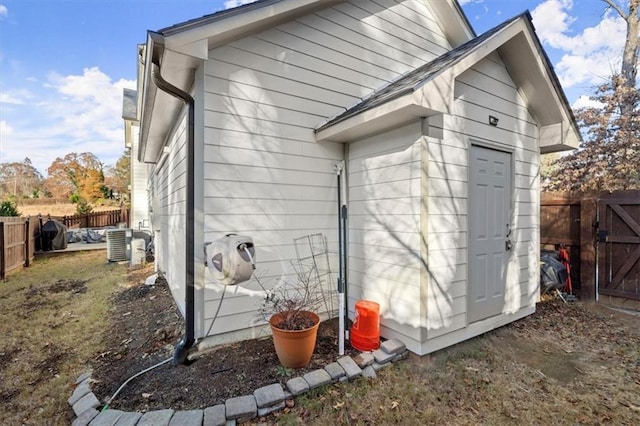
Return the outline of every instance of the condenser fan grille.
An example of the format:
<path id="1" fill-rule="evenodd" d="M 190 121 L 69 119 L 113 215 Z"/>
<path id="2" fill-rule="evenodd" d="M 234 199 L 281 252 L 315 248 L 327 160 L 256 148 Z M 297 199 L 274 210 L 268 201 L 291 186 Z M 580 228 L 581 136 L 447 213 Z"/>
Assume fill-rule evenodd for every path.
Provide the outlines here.
<path id="1" fill-rule="evenodd" d="M 131 255 L 131 248 L 130 248 L 132 233 L 131 229 L 116 229 L 107 231 L 106 235 L 107 249 L 107 255 L 108 261 L 117 262 L 129 260 Z"/>

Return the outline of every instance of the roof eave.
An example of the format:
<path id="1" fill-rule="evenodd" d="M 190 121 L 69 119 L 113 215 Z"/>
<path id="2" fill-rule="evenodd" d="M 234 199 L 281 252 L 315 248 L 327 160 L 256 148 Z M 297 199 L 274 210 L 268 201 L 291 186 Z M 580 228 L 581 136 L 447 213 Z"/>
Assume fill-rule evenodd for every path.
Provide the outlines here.
<path id="1" fill-rule="evenodd" d="M 429 3 L 438 17 L 439 22 L 447 35 L 450 42 L 454 48 L 476 37 L 476 34 L 457 0 L 445 0 L 443 1 L 435 1 Z"/>
<path id="2" fill-rule="evenodd" d="M 386 131 L 420 119 L 445 112 L 432 106 L 419 101 L 413 92 L 405 95 L 362 112 L 333 125 L 318 129 L 316 133 L 316 141 L 349 142 Z"/>
<path id="3" fill-rule="evenodd" d="M 144 63 L 140 125 L 140 149 L 138 155 L 139 162 L 154 163 L 158 161 L 164 145 L 177 116 L 184 106 L 181 101 L 157 88 L 152 75 L 154 64 L 158 65 L 163 78 L 175 86 L 189 92 L 193 85 L 195 76 L 194 70 L 198 68 L 203 61 L 199 58 L 170 50 L 165 46 L 166 39 L 161 34 L 149 31 L 147 41 Z"/>
<path id="4" fill-rule="evenodd" d="M 353 141 L 355 137 L 372 134 L 372 130 L 381 131 L 400 125 L 409 110 L 422 117 L 441 112 L 446 113 L 453 98 L 452 94 L 455 78 L 492 53 L 498 51 L 507 63 L 514 62 L 509 68 L 520 75 L 513 76 L 517 83 L 523 85 L 528 99 L 540 123 L 540 153 L 553 152 L 577 148 L 581 140 L 575 119 L 548 59 L 542 53 L 536 36 L 530 23 L 530 15 L 525 14 L 477 46 L 462 58 L 428 79 L 411 93 L 361 112 L 342 120 L 338 118 L 335 123 L 328 122 L 316 130 L 316 139 L 343 142 Z M 387 127 L 374 123 L 375 118 L 383 117 L 382 121 Z M 527 64 L 523 67 L 521 61 L 523 54 L 529 57 Z"/>
<path id="5" fill-rule="evenodd" d="M 152 162 L 147 158 L 148 148 L 148 137 L 157 87 L 153 84 L 151 75 L 152 69 L 152 52 L 154 44 L 149 31 L 148 33 L 146 47 L 141 53 L 138 58 L 142 65 L 142 83 L 139 91 L 139 95 L 141 100 L 140 113 L 140 144 L 138 154 L 138 160 L 142 162 Z"/>
<path id="6" fill-rule="evenodd" d="M 342 2 L 345 0 L 263 0 L 243 6 L 227 10 L 160 30 L 159 33 L 166 37 L 167 48 L 177 51 L 190 50 L 194 43 L 201 43 L 206 40 L 207 51 L 216 47 L 252 33 L 260 31 L 304 14 Z"/>
<path id="7" fill-rule="evenodd" d="M 538 38 L 533 27 L 530 14 L 526 13 L 521 21 L 521 28 L 519 32 L 499 47 L 499 51 L 517 85 L 525 89 L 525 95 L 532 111 L 539 122 L 540 130 L 540 152 L 545 153 L 571 150 L 578 148 L 582 139 L 574 114 L 551 63 Z M 523 60 L 520 54 L 524 49 L 524 41 L 530 53 L 528 60 Z"/>
<path id="8" fill-rule="evenodd" d="M 164 92 L 158 91 L 152 78 L 152 65 L 154 61 L 160 65 L 160 71 L 164 79 L 186 91 L 190 91 L 194 81 L 194 70 L 207 58 L 210 49 L 301 15 L 345 0 L 264 0 L 258 2 L 221 12 L 163 29 L 157 32 L 148 31 L 146 48 L 142 48 L 140 57 L 142 68 L 139 78 L 143 80 L 139 88 L 140 102 L 140 149 L 138 155 L 139 162 L 156 163 L 160 156 L 172 123 L 182 107 L 182 103 Z"/>

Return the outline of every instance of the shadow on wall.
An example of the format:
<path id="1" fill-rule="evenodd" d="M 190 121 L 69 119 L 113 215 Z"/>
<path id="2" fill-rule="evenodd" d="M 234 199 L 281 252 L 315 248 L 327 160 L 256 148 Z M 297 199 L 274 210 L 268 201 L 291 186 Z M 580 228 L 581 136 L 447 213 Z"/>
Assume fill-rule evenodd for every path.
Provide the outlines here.
<path id="1" fill-rule="evenodd" d="M 237 233 L 252 236 L 257 248 L 256 258 L 261 281 L 271 284 L 282 278 L 292 277 L 291 262 L 297 259 L 294 239 L 311 234 L 321 233 L 327 236 L 332 247 L 337 247 L 337 208 L 336 177 L 333 165 L 342 159 L 343 145 L 335 143 L 315 143 L 313 129 L 323 116 L 285 110 L 277 106 L 281 100 L 271 96 L 292 97 L 281 93 L 275 94 L 263 87 L 260 74 L 247 69 L 229 73 L 224 80 L 215 78 L 208 89 L 228 95 L 205 94 L 205 124 L 211 123 L 210 127 L 205 126 L 204 181 L 204 218 L 205 240 L 212 240 L 227 233 Z M 253 278 L 240 286 L 228 288 L 220 312 L 220 319 L 227 317 L 227 321 L 219 321 L 214 329 L 215 333 L 241 329 L 256 325 L 256 312 L 264 297 L 264 292 Z M 205 271 L 203 292 L 205 317 L 203 329 L 207 329 L 221 299 L 223 290 Z M 328 277 L 326 286 L 335 287 L 336 280 Z M 331 261 L 335 264 L 336 254 L 331 253 Z"/>
<path id="2" fill-rule="evenodd" d="M 360 281 L 358 295 L 355 290 L 350 296 L 373 300 L 381 304 L 381 316 L 414 328 L 439 329 L 449 327 L 455 313 L 454 304 L 459 296 L 452 292 L 452 285 L 460 282 L 464 285 L 465 274 L 458 273 L 465 262 L 464 255 L 466 244 L 464 201 L 457 195 L 454 186 L 458 186 L 463 176 L 448 176 L 451 170 L 443 164 L 422 161 L 424 150 L 435 148 L 427 146 L 427 139 L 423 137 L 417 141 L 382 152 L 373 153 L 351 161 L 349 169 L 351 244 L 354 248 L 350 254 L 351 283 Z M 430 164 L 442 175 L 437 181 L 440 196 L 431 200 L 422 194 L 424 190 L 433 186 L 426 178 Z M 433 222 L 442 227 L 442 231 L 430 230 L 425 219 L 428 212 L 434 216 Z M 433 259 L 427 258 L 429 252 Z"/>

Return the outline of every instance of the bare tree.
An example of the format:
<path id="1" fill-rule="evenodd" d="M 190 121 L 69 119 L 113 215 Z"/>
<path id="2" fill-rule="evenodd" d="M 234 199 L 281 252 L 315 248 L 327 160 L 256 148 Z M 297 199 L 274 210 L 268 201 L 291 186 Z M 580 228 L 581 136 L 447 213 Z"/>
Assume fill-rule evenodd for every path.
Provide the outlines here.
<path id="1" fill-rule="evenodd" d="M 0 163 L 0 200 L 10 195 L 19 199 L 24 198 L 38 197 L 42 195 L 43 189 L 43 176 L 32 164 L 30 158 L 25 158 L 23 162 L 4 163 Z"/>
<path id="2" fill-rule="evenodd" d="M 620 75 L 623 79 L 622 84 L 628 90 L 636 88 L 637 65 L 638 59 L 639 36 L 638 32 L 639 28 L 639 6 L 640 0 L 629 0 L 624 5 L 615 0 L 602 0 L 608 5 L 608 9 L 613 9 L 626 21 L 627 28 Z M 624 104 L 620 105 L 622 114 L 629 114 L 636 105 Z"/>
<path id="3" fill-rule="evenodd" d="M 640 94 L 636 86 L 639 39 L 639 8 L 640 0 L 601 0 L 608 5 L 607 10 L 612 9 L 626 21 L 627 28 L 622 61 L 620 72 L 615 74 L 606 82 L 597 87 L 590 98 L 602 107 L 583 108 L 576 111 L 576 116 L 584 141 L 578 150 L 546 165 L 540 170 L 544 190 L 555 190 L 570 191 L 640 189 L 640 113 L 638 109 Z"/>
<path id="4" fill-rule="evenodd" d="M 576 111 L 576 115 L 584 140 L 579 149 L 562 157 L 550 167 L 541 169 L 544 190 L 559 191 L 583 191 L 640 189 L 640 112 L 637 107 L 640 96 L 640 92 L 635 88 L 628 88 L 623 85 L 623 77 L 615 75 L 610 81 L 598 87 L 591 99 L 599 103 L 602 107 L 583 108 Z M 626 114 L 621 113 L 621 105 L 635 106 Z"/>

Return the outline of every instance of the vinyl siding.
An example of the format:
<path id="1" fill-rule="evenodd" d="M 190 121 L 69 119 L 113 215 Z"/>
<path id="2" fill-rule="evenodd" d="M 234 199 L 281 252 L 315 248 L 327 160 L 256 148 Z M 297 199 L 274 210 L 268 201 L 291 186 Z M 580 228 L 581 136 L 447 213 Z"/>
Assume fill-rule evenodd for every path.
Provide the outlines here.
<path id="1" fill-rule="evenodd" d="M 131 166 L 131 178 L 132 176 L 131 189 L 130 226 L 134 229 L 146 228 L 150 227 L 148 186 L 147 183 L 149 179 L 149 165 L 141 162 L 137 161 L 138 155 L 139 144 L 137 143 L 139 137 L 139 126 L 132 126 L 132 138 L 136 143 L 132 144 L 130 156 Z"/>
<path id="2" fill-rule="evenodd" d="M 424 301 L 420 283 L 421 263 L 420 259 L 421 245 L 420 215 L 421 207 L 421 189 L 420 154 L 422 141 L 421 122 L 416 122 L 406 126 L 349 144 L 348 154 L 349 244 L 349 305 L 353 308 L 356 300 L 363 299 L 379 302 L 383 328 L 393 322 L 395 333 L 401 333 L 403 342 L 411 339 L 418 342 Z"/>
<path id="3" fill-rule="evenodd" d="M 185 257 L 186 243 L 185 239 L 186 205 L 186 117 L 183 113 L 174 128 L 167 144 L 168 154 L 165 160 L 157 165 L 152 172 L 154 174 L 152 194 L 154 201 L 154 232 L 158 225 L 160 232 L 156 234 L 155 249 L 159 256 L 156 260 L 156 268 L 164 274 L 178 307 L 184 316 L 185 310 Z"/>
<path id="4" fill-rule="evenodd" d="M 289 268 L 290 262 L 296 258 L 292 239 L 315 233 L 322 233 L 327 237 L 332 271 L 337 271 L 337 201 L 335 164 L 344 158 L 343 144 L 315 142 L 314 128 L 400 75 L 436 57 L 450 48 L 427 3 L 410 0 L 398 1 L 375 0 L 346 2 L 213 49 L 204 65 L 204 108 L 203 231 L 206 242 L 230 232 L 251 235 L 256 245 L 258 272 L 266 275 L 267 282 Z M 257 285 L 251 282 L 225 296 L 224 304 L 233 303 L 233 309 L 225 309 L 212 329 L 212 334 L 240 332 L 256 323 Z M 205 289 L 203 293 L 204 330 L 208 329 L 222 292 L 203 270 Z M 370 244 L 375 240 L 384 240 L 384 233 L 373 231 L 359 243 Z M 374 223 L 363 224 L 351 233 L 355 239 Z M 368 200 L 355 200 L 354 211 L 367 208 Z M 356 285 L 363 280 L 354 269 L 351 281 Z M 407 235 L 403 242 L 416 246 L 415 238 Z M 407 201 L 416 205 L 420 199 L 406 196 Z M 325 283 L 330 288 L 335 288 L 335 277 Z M 376 192 L 385 185 L 384 178 Z"/>
<path id="5" fill-rule="evenodd" d="M 504 309 L 500 317 L 519 316 L 523 311 L 532 307 L 537 297 L 538 269 L 537 260 L 538 246 L 538 193 L 539 189 L 538 170 L 538 129 L 536 121 L 528 112 L 526 104 L 497 55 L 491 55 L 458 77 L 455 88 L 455 99 L 450 115 L 444 116 L 444 138 L 438 139 L 430 138 L 426 153 L 428 198 L 427 207 L 428 256 L 430 268 L 428 283 L 427 329 L 423 353 L 460 341 L 461 336 L 471 337 L 483 328 L 476 325 L 472 327 L 467 323 L 467 272 L 466 267 L 468 236 L 468 151 L 470 144 L 475 143 L 513 152 L 513 208 L 511 220 L 514 230 L 512 255 L 507 268 L 507 284 Z M 494 127 L 487 125 L 488 115 L 499 116 L 499 125 Z M 500 320 L 485 322 L 493 324 Z"/>

